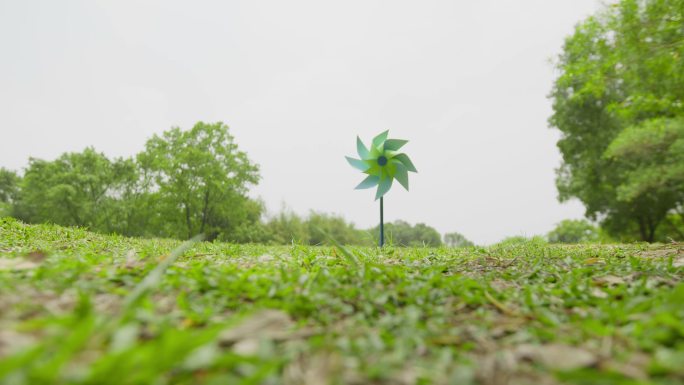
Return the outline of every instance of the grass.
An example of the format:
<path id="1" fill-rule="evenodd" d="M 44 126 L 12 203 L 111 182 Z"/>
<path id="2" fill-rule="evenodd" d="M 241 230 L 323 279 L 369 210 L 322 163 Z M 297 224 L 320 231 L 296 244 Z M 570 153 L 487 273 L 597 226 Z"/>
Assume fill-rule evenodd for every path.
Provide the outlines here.
<path id="1" fill-rule="evenodd" d="M 684 245 L 596 245 L 558 246 L 535 242 L 466 249 L 430 248 L 343 248 L 299 246 L 277 247 L 201 242 L 181 245 L 181 241 L 134 239 L 94 234 L 84 230 L 47 225 L 26 225 L 12 219 L 0 219 L 0 384 L 326 384 L 682 384 L 684 378 Z"/>

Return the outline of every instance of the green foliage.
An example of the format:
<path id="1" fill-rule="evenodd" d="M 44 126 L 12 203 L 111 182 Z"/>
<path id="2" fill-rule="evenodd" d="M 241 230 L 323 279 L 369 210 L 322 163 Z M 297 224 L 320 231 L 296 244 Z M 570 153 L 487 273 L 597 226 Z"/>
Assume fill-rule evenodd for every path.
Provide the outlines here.
<path id="1" fill-rule="evenodd" d="M 660 242 L 667 242 L 680 241 L 684 240 L 684 211 L 680 209 L 680 211 L 669 215 L 664 219 L 662 226 L 659 227 L 656 233 L 655 239 Z"/>
<path id="2" fill-rule="evenodd" d="M 258 167 L 250 162 L 245 153 L 239 150 L 226 125 L 221 123 L 209 124 L 199 122 L 189 131 L 174 128 L 150 139 L 146 144 L 145 150 L 132 159 L 110 159 L 90 147 L 79 153 L 65 153 L 52 162 L 31 158 L 23 178 L 7 170 L 0 170 L 0 214 L 11 214 L 27 222 L 34 223 L 50 222 L 63 225 L 80 226 L 99 232 L 138 236 L 158 236 L 184 239 L 200 233 L 208 239 L 219 239 L 241 242 L 258 241 L 262 239 L 260 224 L 264 204 L 250 199 L 246 196 L 248 186 L 258 182 Z"/>
<path id="3" fill-rule="evenodd" d="M 87 147 L 82 153 L 65 153 L 52 162 L 31 158 L 22 180 L 21 189 L 14 211 L 18 218 L 31 222 L 50 222 L 63 225 L 84 226 L 97 231 L 109 231 L 109 225 L 117 214 L 117 203 L 124 188 L 126 171 L 130 165 L 122 159 L 111 161 L 103 154 Z"/>
<path id="4" fill-rule="evenodd" d="M 658 227 L 667 215 L 683 203 L 681 195 L 673 192 L 668 184 L 676 183 L 682 163 L 678 144 L 666 145 L 666 138 L 680 137 L 677 128 L 684 112 L 684 31 L 681 27 L 684 16 L 684 0 L 623 0 L 577 26 L 574 34 L 566 40 L 558 66 L 560 73 L 551 94 L 554 112 L 549 122 L 563 133 L 558 145 L 563 157 L 563 163 L 558 171 L 557 182 L 560 200 L 579 198 L 585 205 L 587 215 L 593 219 L 601 218 L 603 227 L 616 236 L 653 241 Z M 657 154 L 644 152 L 652 145 L 666 147 L 666 152 Z M 656 136 L 638 149 L 638 140 L 652 134 Z M 654 175 L 655 170 L 666 170 L 668 174 L 664 177 Z"/>
<path id="5" fill-rule="evenodd" d="M 502 248 L 518 247 L 533 246 L 539 247 L 540 246 L 544 246 L 547 244 L 547 240 L 543 236 L 535 236 L 530 237 L 522 236 L 510 236 L 495 244 L 493 247 Z"/>
<path id="6" fill-rule="evenodd" d="M 168 224 L 161 235 L 179 238 L 189 238 L 196 234 L 205 234 L 210 239 L 225 237 L 229 234 L 241 223 L 253 217 L 254 213 L 244 209 L 249 200 L 246 196 L 248 185 L 258 183 L 258 167 L 250 162 L 245 153 L 239 150 L 226 125 L 222 123 L 208 124 L 199 121 L 191 130 L 183 131 L 178 128 L 174 128 L 150 139 L 146 144 L 144 152 L 138 154 L 137 158 L 144 175 L 150 178 L 154 186 L 154 204 L 157 208 L 158 220 Z"/>
<path id="7" fill-rule="evenodd" d="M 301 217 L 296 214 L 283 209 L 280 213 L 267 220 L 263 226 L 264 236 L 260 242 L 271 244 L 287 244 L 294 243 L 299 244 L 318 245 L 329 244 L 328 237 L 330 237 L 340 244 L 345 245 L 372 246 L 376 245 L 379 234 L 379 226 L 366 230 L 357 229 L 352 223 L 348 222 L 341 216 L 322 213 L 312 212 L 306 217 Z M 392 223 L 385 224 L 385 234 L 391 244 L 397 246 L 407 246 L 420 247 L 425 246 L 434 247 L 442 245 L 440 234 L 433 228 L 424 224 L 420 223 L 413 226 L 403 221 L 399 220 Z M 468 246 L 465 242 L 462 246 Z"/>
<path id="8" fill-rule="evenodd" d="M 179 241 L 108 236 L 52 225 L 25 225 L 13 219 L 0 219 L 0 325 L 0 384 L 298 384 L 302 383 L 411 384 L 497 384 L 503 382 L 526 384 L 676 384 L 684 382 L 681 360 L 684 355 L 684 256 L 677 246 L 623 245 L 552 245 L 530 242 L 487 248 L 350 248 L 345 250 L 327 247 L 237 245 L 206 241 L 182 247 Z"/>
<path id="9" fill-rule="evenodd" d="M 475 245 L 470 241 L 463 235 L 457 232 L 452 232 L 444 234 L 444 244 L 450 247 L 470 247 Z"/>
<path id="10" fill-rule="evenodd" d="M 654 192 L 668 190 L 675 194 L 684 195 L 684 116 L 677 118 L 657 118 L 644 121 L 638 125 L 629 127 L 622 131 L 610 145 L 605 153 L 606 157 L 619 161 L 624 164 L 626 168 L 624 184 L 618 187 L 618 199 L 629 202 L 641 196 Z"/>
<path id="11" fill-rule="evenodd" d="M 555 229 L 548 233 L 547 238 L 550 243 L 580 243 L 593 242 L 599 240 L 599 232 L 597 228 L 586 220 L 564 220 L 556 225 Z"/>
<path id="12" fill-rule="evenodd" d="M 385 224 L 384 228 L 385 234 L 390 244 L 398 246 L 419 247 L 423 246 L 434 247 L 440 246 L 442 243 L 440 234 L 433 228 L 423 223 L 419 223 L 413 226 L 403 220 L 398 220 L 393 222 Z M 375 239 L 379 239 L 379 226 L 375 226 L 371 231 Z"/>
<path id="13" fill-rule="evenodd" d="M 315 245 L 329 244 L 328 237 L 335 239 L 338 243 L 346 245 L 371 245 L 372 241 L 369 232 L 360 230 L 340 216 L 322 213 L 311 212 L 308 217 L 303 218 L 290 211 L 282 210 L 279 214 L 269 219 L 263 226 L 265 235 L 261 242 L 272 244 L 289 244 L 293 243 Z"/>
<path id="14" fill-rule="evenodd" d="M 347 222 L 343 217 L 335 215 L 312 212 L 309 216 L 307 222 L 309 235 L 309 244 L 314 245 L 318 245 L 329 244 L 328 237 L 332 238 L 339 243 L 345 245 L 368 245 L 372 237 L 366 232 L 356 229 L 353 224 Z"/>
<path id="15" fill-rule="evenodd" d="M 12 207 L 18 198 L 19 192 L 20 177 L 14 172 L 0 167 L 0 217 L 12 215 Z"/>
<path id="16" fill-rule="evenodd" d="M 655 240 L 673 239 L 684 240 L 684 236 L 677 226 L 672 226 L 673 220 L 681 222 L 684 217 L 684 211 L 681 210 L 684 203 L 684 116 L 676 118 L 659 118 L 646 120 L 637 125 L 628 127 L 620 133 L 607 149 L 605 156 L 623 165 L 625 178 L 617 191 L 619 200 L 629 203 L 646 196 L 658 197 L 661 211 L 666 211 L 663 220 L 665 226 L 659 227 L 655 234 Z"/>
<path id="17" fill-rule="evenodd" d="M 266 222 L 265 227 L 268 237 L 269 243 L 285 245 L 293 243 L 308 244 L 310 239 L 309 228 L 305 220 L 296 214 L 285 210 L 282 210 L 279 214 L 271 218 Z"/>

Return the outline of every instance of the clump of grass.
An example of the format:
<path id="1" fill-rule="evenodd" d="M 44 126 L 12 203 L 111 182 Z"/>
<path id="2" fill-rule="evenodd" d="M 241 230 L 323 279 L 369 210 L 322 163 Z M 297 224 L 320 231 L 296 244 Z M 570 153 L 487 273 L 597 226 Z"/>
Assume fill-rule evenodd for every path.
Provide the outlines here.
<path id="1" fill-rule="evenodd" d="M 680 245 L 583 245 L 567 247 L 536 242 L 519 242 L 488 248 L 361 248 L 290 246 L 275 247 L 198 242 L 191 245 L 172 240 L 146 240 L 93 234 L 84 230 L 47 225 L 30 226 L 9 218 L 0 222 L 0 384 L 178 384 L 245 383 L 255 384 L 386 383 L 498 384 L 513 383 L 636 383 L 675 384 L 684 380 L 684 283 L 684 248 Z"/>

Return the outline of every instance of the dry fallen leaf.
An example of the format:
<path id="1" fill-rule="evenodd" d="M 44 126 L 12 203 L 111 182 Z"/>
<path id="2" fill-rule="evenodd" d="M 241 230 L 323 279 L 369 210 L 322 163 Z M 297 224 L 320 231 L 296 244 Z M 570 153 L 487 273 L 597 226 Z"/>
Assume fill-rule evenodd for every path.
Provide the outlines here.
<path id="1" fill-rule="evenodd" d="M 503 350 L 484 355 L 479 361 L 476 376 L 480 383 L 487 385 L 508 384 L 512 376 L 518 369 L 516 358 L 512 352 L 508 350 Z"/>
<path id="2" fill-rule="evenodd" d="M 295 324 L 291 319 L 288 314 L 277 310 L 262 310 L 245 319 L 237 326 L 230 329 L 226 330 L 219 335 L 218 340 L 219 345 L 225 347 L 232 346 L 234 351 L 240 354 L 248 355 L 256 353 L 258 349 L 260 340 L 267 340 L 280 341 L 308 337 L 317 333 L 311 329 L 294 329 Z"/>
<path id="3" fill-rule="evenodd" d="M 607 298 L 609 295 L 605 292 L 599 288 L 592 288 L 591 291 L 592 296 L 599 298 Z"/>
<path id="4" fill-rule="evenodd" d="M 648 376 L 646 372 L 644 367 L 636 366 L 631 363 L 609 362 L 602 367 L 621 374 L 627 377 L 643 381 L 647 380 Z"/>
<path id="5" fill-rule="evenodd" d="M 39 264 L 22 258 L 15 258 L 11 259 L 5 258 L 0 258 L 0 271 L 4 270 L 7 271 L 11 271 L 28 270 L 36 268 L 40 265 Z"/>
<path id="6" fill-rule="evenodd" d="M 35 337 L 25 334 L 19 333 L 9 329 L 0 329 L 0 358 L 16 352 L 30 345 L 35 342 Z"/>
<path id="7" fill-rule="evenodd" d="M 42 262 L 47 257 L 47 253 L 38 249 L 27 254 L 25 257 L 28 260 L 37 263 Z"/>
<path id="8" fill-rule="evenodd" d="M 679 258 L 673 260 L 673 267 L 684 267 L 684 256 L 680 257 L 677 257 Z"/>
<path id="9" fill-rule="evenodd" d="M 583 263 L 586 265 L 602 264 L 606 264 L 605 263 L 601 258 L 597 258 L 596 257 L 592 258 L 589 258 L 585 259 Z"/>
<path id="10" fill-rule="evenodd" d="M 597 356 L 588 350 L 568 345 L 558 344 L 537 345 L 526 344 L 516 347 L 515 356 L 519 359 L 530 360 L 541 364 L 551 369 L 562 370 L 570 370 L 595 365 L 598 361 Z"/>
<path id="11" fill-rule="evenodd" d="M 285 385 L 322 385 L 332 383 L 334 379 L 338 378 L 341 370 L 341 361 L 338 355 L 331 353 L 319 353 L 310 357 L 302 356 L 292 361 L 284 370 L 283 376 Z"/>
<path id="12" fill-rule="evenodd" d="M 237 326 L 227 330 L 220 334 L 218 342 L 222 345 L 229 345 L 248 338 L 267 337 L 279 336 L 291 329 L 294 323 L 286 313 L 276 310 L 262 310 L 252 315 L 245 319 Z"/>
<path id="13" fill-rule="evenodd" d="M 594 278 L 594 283 L 600 286 L 614 286 L 625 283 L 625 280 L 621 277 L 610 275 L 607 275 L 603 276 Z"/>

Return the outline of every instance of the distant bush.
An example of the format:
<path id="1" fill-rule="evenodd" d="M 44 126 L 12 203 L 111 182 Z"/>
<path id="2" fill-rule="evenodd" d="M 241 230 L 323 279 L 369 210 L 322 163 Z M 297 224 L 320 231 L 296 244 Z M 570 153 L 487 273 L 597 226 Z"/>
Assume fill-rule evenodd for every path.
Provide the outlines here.
<path id="1" fill-rule="evenodd" d="M 468 247 L 475 245 L 463 235 L 457 232 L 453 232 L 444 234 L 444 244 L 450 247 Z"/>
<path id="2" fill-rule="evenodd" d="M 506 238 L 492 246 L 494 247 L 506 247 L 511 246 L 534 245 L 544 245 L 548 243 L 544 237 L 540 236 L 524 237 L 526 236 L 512 236 Z"/>
<path id="3" fill-rule="evenodd" d="M 288 244 L 292 242 L 313 245 L 328 243 L 328 236 L 341 244 L 352 245 L 361 245 L 368 246 L 373 244 L 371 236 L 367 231 L 357 229 L 353 223 L 348 222 L 341 216 L 323 213 L 311 212 L 307 218 L 283 209 L 280 213 L 266 220 L 262 226 L 263 238 L 258 242 L 272 244 Z"/>
<path id="4" fill-rule="evenodd" d="M 442 245 L 441 237 L 437 230 L 423 223 L 419 223 L 413 226 L 403 220 L 398 220 L 390 223 L 386 223 L 384 227 L 386 243 L 398 246 L 420 247 L 423 246 L 436 247 Z M 379 225 L 370 230 L 375 240 L 379 240 Z"/>
<path id="5" fill-rule="evenodd" d="M 564 220 L 557 224 L 555 229 L 548 233 L 547 238 L 550 243 L 573 243 L 594 242 L 599 239 L 599 229 L 586 220 Z"/>
<path id="6" fill-rule="evenodd" d="M 309 244 L 316 245 L 327 243 L 329 236 L 341 244 L 356 245 L 367 245 L 372 242 L 371 236 L 367 231 L 356 229 L 354 225 L 348 222 L 341 216 L 321 213 L 311 212 L 307 219 L 307 223 L 309 235 Z"/>

